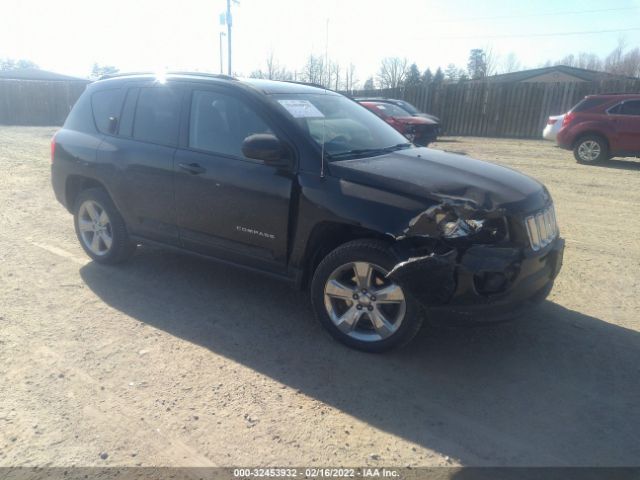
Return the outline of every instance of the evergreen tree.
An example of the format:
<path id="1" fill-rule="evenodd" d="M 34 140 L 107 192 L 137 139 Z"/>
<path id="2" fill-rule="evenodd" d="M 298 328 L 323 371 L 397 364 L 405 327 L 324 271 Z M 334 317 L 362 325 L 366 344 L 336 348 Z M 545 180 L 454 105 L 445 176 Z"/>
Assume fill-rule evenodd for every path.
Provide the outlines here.
<path id="1" fill-rule="evenodd" d="M 405 87 L 414 87 L 420 85 L 421 81 L 420 71 L 415 63 L 410 65 L 405 82 Z"/>
<path id="2" fill-rule="evenodd" d="M 422 76 L 422 82 L 425 86 L 426 85 L 430 84 L 433 80 L 433 74 L 429 68 L 427 68 L 424 72 Z"/>
<path id="3" fill-rule="evenodd" d="M 433 78 L 433 83 L 436 84 L 441 84 L 444 80 L 444 74 L 441 68 L 439 66 Z"/>

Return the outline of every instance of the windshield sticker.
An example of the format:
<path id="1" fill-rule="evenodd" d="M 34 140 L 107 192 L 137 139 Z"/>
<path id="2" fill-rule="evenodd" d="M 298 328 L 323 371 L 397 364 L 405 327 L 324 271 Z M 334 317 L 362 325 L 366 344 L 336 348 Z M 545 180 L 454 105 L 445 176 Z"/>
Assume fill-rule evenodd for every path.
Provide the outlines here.
<path id="1" fill-rule="evenodd" d="M 324 116 L 310 101 L 306 100 L 277 100 L 293 117 L 298 118 L 323 118 Z"/>

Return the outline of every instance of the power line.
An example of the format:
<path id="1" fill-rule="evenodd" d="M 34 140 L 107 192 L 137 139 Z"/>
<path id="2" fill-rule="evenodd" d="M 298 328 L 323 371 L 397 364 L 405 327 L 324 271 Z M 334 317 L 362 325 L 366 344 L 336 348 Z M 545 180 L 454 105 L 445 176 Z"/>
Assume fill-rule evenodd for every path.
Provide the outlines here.
<path id="1" fill-rule="evenodd" d="M 513 15 L 504 15 L 480 17 L 475 16 L 473 17 L 465 17 L 456 19 L 455 21 L 478 20 L 512 19 L 517 18 L 524 18 L 548 16 L 574 15 L 581 14 L 602 13 L 618 11 L 638 10 L 640 7 L 636 6 L 624 7 L 600 9 L 588 10 L 563 11 L 557 12 L 549 12 L 525 14 Z"/>
<path id="2" fill-rule="evenodd" d="M 602 30 L 580 31 L 566 32 L 544 33 L 516 34 L 494 35 L 479 35 L 457 36 L 445 36 L 433 37 L 440 39 L 486 39 L 509 38 L 543 37 L 563 36 L 582 35 L 609 33 L 619 33 L 631 31 L 636 31 L 640 30 L 640 27 L 630 27 L 632 28 L 620 29 Z"/>

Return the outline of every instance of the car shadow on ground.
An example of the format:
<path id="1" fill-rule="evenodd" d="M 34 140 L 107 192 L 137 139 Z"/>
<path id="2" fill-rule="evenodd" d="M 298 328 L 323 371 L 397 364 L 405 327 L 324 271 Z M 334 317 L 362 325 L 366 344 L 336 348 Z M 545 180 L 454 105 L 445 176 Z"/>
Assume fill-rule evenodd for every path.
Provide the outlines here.
<path id="1" fill-rule="evenodd" d="M 594 165 L 595 166 L 605 168 L 627 170 L 640 170 L 640 162 L 636 159 L 618 159 L 614 158 Z"/>
<path id="2" fill-rule="evenodd" d="M 424 329 L 413 343 L 401 350 L 382 355 L 365 354 L 345 348 L 328 337 L 314 320 L 307 301 L 289 285 L 252 273 L 193 257 L 142 247 L 130 263 L 120 267 L 105 267 L 92 263 L 82 267 L 80 273 L 87 286 L 107 304 L 137 320 L 214 351 L 378 428 L 472 465 L 638 465 L 640 461 L 640 334 L 547 301 L 518 322 L 480 328 Z"/>

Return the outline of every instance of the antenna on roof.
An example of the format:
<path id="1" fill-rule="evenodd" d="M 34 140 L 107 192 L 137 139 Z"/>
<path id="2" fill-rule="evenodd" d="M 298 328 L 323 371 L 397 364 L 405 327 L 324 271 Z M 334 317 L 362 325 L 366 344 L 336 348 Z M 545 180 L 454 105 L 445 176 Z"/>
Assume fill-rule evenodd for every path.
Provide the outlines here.
<path id="1" fill-rule="evenodd" d="M 323 115 L 323 130 L 322 134 L 321 157 L 321 168 L 320 177 L 324 179 L 325 155 L 325 143 L 326 121 L 326 117 L 327 116 Z M 330 82 L 330 71 L 328 63 L 328 43 L 329 21 L 329 17 L 326 20 L 325 45 L 325 66 L 327 74 L 326 82 Z M 325 84 L 324 89 L 324 94 L 327 95 L 327 88 Z"/>

